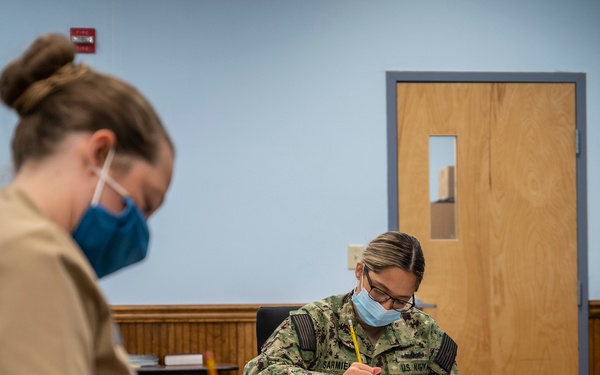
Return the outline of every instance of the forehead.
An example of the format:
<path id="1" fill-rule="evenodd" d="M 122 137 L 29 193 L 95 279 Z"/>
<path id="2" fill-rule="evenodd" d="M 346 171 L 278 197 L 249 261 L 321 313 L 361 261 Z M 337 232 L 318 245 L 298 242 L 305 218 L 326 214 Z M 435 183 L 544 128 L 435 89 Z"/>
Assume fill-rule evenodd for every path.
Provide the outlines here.
<path id="1" fill-rule="evenodd" d="M 374 286 L 378 287 L 392 296 L 403 297 L 408 297 L 415 293 L 417 284 L 417 277 L 411 272 L 403 270 L 397 267 L 387 267 L 377 274 L 369 269 L 368 274 Z"/>

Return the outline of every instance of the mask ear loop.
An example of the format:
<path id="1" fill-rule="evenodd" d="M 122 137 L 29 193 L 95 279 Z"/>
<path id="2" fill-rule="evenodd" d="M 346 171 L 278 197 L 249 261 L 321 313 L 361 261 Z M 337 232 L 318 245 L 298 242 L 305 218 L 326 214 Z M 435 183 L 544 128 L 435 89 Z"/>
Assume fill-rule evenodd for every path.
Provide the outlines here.
<path id="1" fill-rule="evenodd" d="M 360 282 L 361 290 L 364 289 L 364 270 L 365 266 L 363 262 L 363 268 L 361 269 L 361 273 Z M 357 288 L 359 283 L 359 279 L 358 281 L 357 279 L 353 294 L 356 296 L 358 294 L 357 292 Z"/>
<path id="2" fill-rule="evenodd" d="M 91 203 L 92 206 L 97 206 L 100 198 L 100 195 L 103 189 L 106 180 L 108 176 L 108 171 L 112 162 L 114 155 L 114 150 L 115 149 L 111 148 L 108 153 L 103 166 L 100 172 L 99 176 L 99 180 L 94 193 Z M 98 173 L 97 171 L 94 172 Z"/>
<path id="3" fill-rule="evenodd" d="M 104 181 L 105 184 L 109 186 L 119 194 L 123 197 L 125 197 L 130 196 L 129 192 L 119 184 L 111 177 L 108 175 L 106 175 Z M 93 171 L 99 176 L 101 175 L 101 169 L 96 167 L 93 167 Z"/>

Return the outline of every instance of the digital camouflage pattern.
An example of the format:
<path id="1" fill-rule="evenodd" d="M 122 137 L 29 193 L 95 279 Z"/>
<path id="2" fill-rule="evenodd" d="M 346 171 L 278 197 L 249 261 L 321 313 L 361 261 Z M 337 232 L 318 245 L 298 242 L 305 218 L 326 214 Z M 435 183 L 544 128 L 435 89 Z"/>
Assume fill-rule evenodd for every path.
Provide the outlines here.
<path id="1" fill-rule="evenodd" d="M 453 352 L 448 358 L 447 351 L 439 347 L 446 347 L 448 343 L 454 344 L 438 326 L 430 316 L 414 308 L 407 313 L 403 314 L 403 318 L 385 327 L 377 344 L 373 346 L 357 320 L 351 300 L 352 293 L 330 297 L 321 301 L 306 305 L 290 314 L 309 314 L 313 323 L 316 341 L 316 350 L 302 350 L 297 330 L 289 316 L 263 345 L 261 354 L 249 362 L 244 369 L 244 375 L 253 375 L 316 374 L 320 373 L 335 374 L 342 374 L 357 360 L 348 323 L 349 318 L 353 323 L 360 352 L 364 363 L 372 367 L 382 367 L 382 375 L 409 374 L 420 374 L 424 375 L 441 374 L 459 375 Z M 445 371 L 437 362 L 444 354 L 450 361 L 446 367 L 451 367 L 450 372 Z"/>

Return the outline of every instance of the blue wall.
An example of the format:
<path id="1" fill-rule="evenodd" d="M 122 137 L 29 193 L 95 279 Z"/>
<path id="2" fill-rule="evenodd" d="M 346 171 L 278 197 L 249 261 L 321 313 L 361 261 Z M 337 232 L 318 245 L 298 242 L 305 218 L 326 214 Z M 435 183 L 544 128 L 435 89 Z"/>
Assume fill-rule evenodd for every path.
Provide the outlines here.
<path id="1" fill-rule="evenodd" d="M 352 272 L 346 269 L 348 243 L 364 243 L 387 229 L 387 190 L 385 70 L 587 72 L 588 145 L 600 144 L 600 22 L 600 3 L 596 0 L 518 0 L 496 1 L 466 0 L 295 1 L 199 0 L 28 1 L 3 1 L 0 14 L 0 63 L 2 67 L 40 34 L 49 31 L 67 33 L 70 27 L 96 27 L 98 39 L 98 53 L 79 58 L 100 70 L 118 75 L 137 86 L 154 104 L 172 134 L 177 148 L 175 177 L 165 205 L 150 221 L 153 235 L 150 258 L 101 282 L 111 304 L 245 303 L 305 302 L 349 290 L 355 285 Z M 600 199 L 599 148 L 588 149 L 588 178 L 590 299 L 600 299 L 600 278 L 594 271 L 600 262 Z M 0 185 L 10 181 L 9 139 L 17 118 L 3 107 L 0 111 Z"/>

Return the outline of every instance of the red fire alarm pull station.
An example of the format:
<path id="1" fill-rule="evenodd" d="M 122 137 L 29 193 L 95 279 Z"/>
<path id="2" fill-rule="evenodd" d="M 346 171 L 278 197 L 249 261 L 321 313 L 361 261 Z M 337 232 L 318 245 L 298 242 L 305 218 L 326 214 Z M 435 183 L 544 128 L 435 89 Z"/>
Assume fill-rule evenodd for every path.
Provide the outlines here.
<path id="1" fill-rule="evenodd" d="M 95 53 L 96 39 L 96 33 L 95 28 L 70 28 L 70 39 L 75 45 L 78 53 Z"/>

